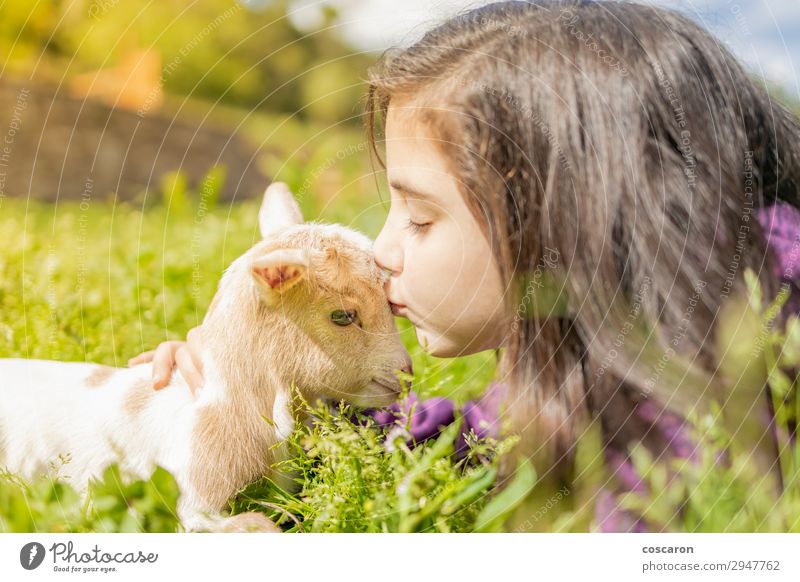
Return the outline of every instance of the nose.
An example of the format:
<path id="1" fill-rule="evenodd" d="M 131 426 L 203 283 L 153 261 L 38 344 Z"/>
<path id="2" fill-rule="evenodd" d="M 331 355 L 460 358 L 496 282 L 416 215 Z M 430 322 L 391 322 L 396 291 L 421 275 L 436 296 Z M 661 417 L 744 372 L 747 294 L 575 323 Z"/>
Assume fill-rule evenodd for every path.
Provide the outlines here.
<path id="1" fill-rule="evenodd" d="M 403 263 L 402 253 L 398 245 L 393 243 L 389 231 L 386 225 L 375 240 L 373 246 L 374 260 L 378 267 L 394 275 L 399 274 L 402 270 L 402 261 Z"/>

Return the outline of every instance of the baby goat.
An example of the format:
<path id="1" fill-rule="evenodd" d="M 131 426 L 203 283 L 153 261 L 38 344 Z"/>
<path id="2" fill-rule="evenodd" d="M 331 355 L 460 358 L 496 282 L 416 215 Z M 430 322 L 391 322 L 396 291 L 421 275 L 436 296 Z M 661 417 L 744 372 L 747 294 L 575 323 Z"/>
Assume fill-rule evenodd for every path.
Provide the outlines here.
<path id="1" fill-rule="evenodd" d="M 410 357 L 399 338 L 383 288 L 386 274 L 374 264 L 369 238 L 344 226 L 304 223 L 300 209 L 285 183 L 273 183 L 267 190 L 258 216 L 263 239 L 227 267 L 202 325 L 204 383 L 195 401 L 178 369 L 167 388 L 154 392 L 150 380 L 151 364 L 121 368 L 85 363 L 0 358 L 0 466 L 29 479 L 47 471 L 59 454 L 70 458 L 57 472 L 84 493 L 88 482 L 114 460 L 129 474 L 147 478 L 157 463 L 173 473 L 182 491 L 177 510 L 185 529 L 242 530 L 252 526 L 265 531 L 276 527 L 259 513 L 224 518 L 217 514 L 237 489 L 267 473 L 285 451 L 281 443 L 295 426 L 288 405 L 292 383 L 307 398 L 344 399 L 360 406 L 388 406 L 402 390 L 396 371 L 411 372 Z"/>

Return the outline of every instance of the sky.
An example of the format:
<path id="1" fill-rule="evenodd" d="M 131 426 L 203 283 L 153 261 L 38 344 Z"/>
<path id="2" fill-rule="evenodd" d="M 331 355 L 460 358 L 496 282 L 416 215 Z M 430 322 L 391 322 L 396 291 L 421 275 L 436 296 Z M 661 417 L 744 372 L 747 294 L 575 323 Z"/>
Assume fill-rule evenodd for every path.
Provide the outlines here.
<path id="1" fill-rule="evenodd" d="M 708 29 L 730 48 L 751 71 L 778 84 L 791 94 L 800 98 L 800 0 L 638 0 L 647 3 L 660 5 L 679 10 Z M 402 4 L 397 0 L 294 0 L 290 18 L 300 29 L 311 30 L 320 24 L 320 7 L 326 4 L 339 8 L 341 33 L 350 44 L 362 50 L 380 50 L 394 46 L 403 46 L 414 42 L 430 27 L 463 10 L 489 3 L 484 0 L 402 0 Z"/>

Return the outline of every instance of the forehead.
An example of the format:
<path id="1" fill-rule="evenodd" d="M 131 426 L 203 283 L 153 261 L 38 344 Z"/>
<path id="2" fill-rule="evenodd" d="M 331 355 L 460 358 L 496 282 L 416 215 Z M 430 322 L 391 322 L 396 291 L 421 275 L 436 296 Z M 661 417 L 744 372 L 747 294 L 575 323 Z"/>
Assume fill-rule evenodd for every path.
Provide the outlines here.
<path id="1" fill-rule="evenodd" d="M 371 287 L 382 285 L 387 275 L 374 261 L 373 248 L 373 241 L 363 233 L 341 225 L 309 222 L 286 229 L 281 237 L 281 242 L 289 246 L 313 249 L 315 253 L 316 273 L 324 276 L 326 285 L 341 292 L 350 287 L 354 291 L 366 285 Z M 339 261 L 335 262 L 338 255 Z"/>
<path id="2" fill-rule="evenodd" d="M 459 191 L 457 179 L 452 173 L 445 151 L 458 145 L 448 143 L 436 135 L 433 130 L 423 119 L 424 106 L 415 104 L 409 101 L 402 101 L 395 104 L 390 104 L 387 112 L 386 135 L 386 153 L 387 179 L 394 193 L 400 198 L 419 200 L 446 207 L 458 200 Z"/>

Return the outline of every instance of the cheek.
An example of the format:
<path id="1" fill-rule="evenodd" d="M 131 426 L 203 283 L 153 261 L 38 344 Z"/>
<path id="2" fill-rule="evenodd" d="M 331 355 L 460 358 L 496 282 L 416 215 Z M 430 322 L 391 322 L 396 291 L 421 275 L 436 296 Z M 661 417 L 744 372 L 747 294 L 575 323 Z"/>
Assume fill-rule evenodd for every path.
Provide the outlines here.
<path id="1" fill-rule="evenodd" d="M 480 232 L 468 236 L 454 224 L 448 228 L 432 229 L 424 239 L 420 239 L 409 246 L 404 275 L 405 296 L 409 301 L 413 321 L 424 335 L 426 330 L 437 336 L 443 334 L 451 341 L 462 346 L 471 343 L 477 336 L 492 331 L 486 326 L 487 320 L 494 318 L 502 291 L 491 251 Z"/>
<path id="2" fill-rule="evenodd" d="M 455 299 L 457 304 L 458 291 L 469 275 L 465 259 L 465 249 L 461 235 L 446 225 L 438 225 L 426 234 L 411 236 L 407 242 L 403 275 L 403 283 L 410 306 L 422 312 L 421 315 L 434 317 L 440 313 L 449 311 Z"/>
<path id="3" fill-rule="evenodd" d="M 488 244 L 479 232 L 467 238 L 461 233 L 441 230 L 437 235 L 409 249 L 410 256 L 403 274 L 409 274 L 406 284 L 411 307 L 415 310 L 421 328 L 426 328 L 435 335 L 446 334 L 439 341 L 448 341 L 461 348 L 476 342 L 480 344 L 489 336 L 495 333 L 496 321 L 502 317 L 503 288 L 493 254 Z"/>

